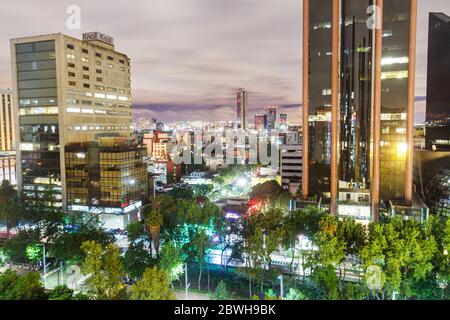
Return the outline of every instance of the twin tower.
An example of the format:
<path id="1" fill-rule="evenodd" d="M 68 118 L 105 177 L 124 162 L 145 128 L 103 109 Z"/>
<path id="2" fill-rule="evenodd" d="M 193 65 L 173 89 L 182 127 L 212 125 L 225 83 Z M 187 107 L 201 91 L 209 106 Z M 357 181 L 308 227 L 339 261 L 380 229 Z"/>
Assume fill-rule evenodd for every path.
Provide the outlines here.
<path id="1" fill-rule="evenodd" d="M 413 197 L 412 183 L 413 163 L 413 136 L 415 83 L 417 0 L 303 0 L 303 124 L 304 163 L 302 188 L 305 199 L 317 194 L 324 199 L 329 199 L 332 213 L 340 215 L 349 214 L 377 221 L 380 203 L 395 199 L 401 199 L 405 205 L 410 205 Z"/>

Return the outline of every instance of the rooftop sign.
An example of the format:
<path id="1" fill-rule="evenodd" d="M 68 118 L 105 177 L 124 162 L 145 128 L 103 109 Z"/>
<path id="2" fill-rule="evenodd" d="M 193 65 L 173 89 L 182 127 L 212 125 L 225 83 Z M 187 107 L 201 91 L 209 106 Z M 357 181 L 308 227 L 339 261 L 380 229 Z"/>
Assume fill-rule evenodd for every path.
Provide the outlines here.
<path id="1" fill-rule="evenodd" d="M 83 36 L 83 41 L 99 41 L 112 45 L 114 45 L 114 38 L 107 35 L 103 34 L 99 32 L 92 32 L 88 33 L 83 33 L 82 38 Z"/>

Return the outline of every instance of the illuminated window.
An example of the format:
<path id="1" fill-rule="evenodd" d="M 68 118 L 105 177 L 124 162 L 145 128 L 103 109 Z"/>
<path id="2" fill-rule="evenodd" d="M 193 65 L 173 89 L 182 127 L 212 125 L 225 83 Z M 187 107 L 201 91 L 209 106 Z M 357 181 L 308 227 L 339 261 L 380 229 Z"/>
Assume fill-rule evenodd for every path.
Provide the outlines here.
<path id="1" fill-rule="evenodd" d="M 406 70 L 402 70 L 404 71 L 392 71 L 382 72 L 381 78 L 382 80 L 391 79 L 403 79 L 408 77 L 408 71 Z"/>
<path id="2" fill-rule="evenodd" d="M 322 91 L 322 95 L 325 96 L 330 96 L 332 93 L 332 89 L 323 89 Z"/>
<path id="3" fill-rule="evenodd" d="M 407 57 L 387 57 L 382 59 L 382 65 L 402 64 L 406 64 L 409 62 L 409 58 Z"/>
<path id="4" fill-rule="evenodd" d="M 95 93 L 94 96 L 96 98 L 100 98 L 105 99 L 106 97 L 106 95 L 104 94 L 99 93 Z"/>

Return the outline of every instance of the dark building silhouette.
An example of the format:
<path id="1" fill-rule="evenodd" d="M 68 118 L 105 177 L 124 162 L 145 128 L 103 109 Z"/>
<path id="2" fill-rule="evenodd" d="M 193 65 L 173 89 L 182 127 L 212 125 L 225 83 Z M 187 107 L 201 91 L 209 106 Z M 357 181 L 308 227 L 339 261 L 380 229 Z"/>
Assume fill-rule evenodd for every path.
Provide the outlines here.
<path id="1" fill-rule="evenodd" d="M 246 130 L 248 126 L 247 118 L 248 102 L 248 93 L 245 89 L 241 88 L 239 88 L 237 94 L 237 120 L 241 122 L 241 129 Z"/>
<path id="2" fill-rule="evenodd" d="M 427 87 L 426 124 L 426 148 L 430 150 L 450 150 L 450 17 L 442 13 L 430 13 L 429 18 L 428 62 Z"/>
<path id="3" fill-rule="evenodd" d="M 412 204 L 412 169 L 414 106 L 414 95 L 417 0 L 376 1 L 368 0 L 304 0 L 303 71 L 303 154 L 304 164 L 302 188 L 304 199 L 318 195 L 325 201 L 329 201 L 333 215 L 351 215 L 365 220 L 378 219 L 378 204 L 393 199 L 402 199 L 406 205 Z M 367 10 L 375 5 L 381 9 L 382 17 L 380 25 L 370 25 L 372 16 Z"/>

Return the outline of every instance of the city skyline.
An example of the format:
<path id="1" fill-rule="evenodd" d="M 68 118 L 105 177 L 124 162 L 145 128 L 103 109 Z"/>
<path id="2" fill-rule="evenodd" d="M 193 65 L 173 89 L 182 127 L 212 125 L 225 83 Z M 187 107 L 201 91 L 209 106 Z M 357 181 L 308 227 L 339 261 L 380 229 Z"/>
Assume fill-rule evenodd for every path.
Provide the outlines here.
<path id="1" fill-rule="evenodd" d="M 81 9 L 81 30 L 68 30 L 66 26 L 68 2 L 60 1 L 49 7 L 49 1 L 36 1 L 31 4 L 24 0 L 19 0 L 4 9 L 7 14 L 1 23 L 0 42 L 7 49 L 9 39 L 32 34 L 28 31 L 31 27 L 34 35 L 59 32 L 80 38 L 82 32 L 99 31 L 113 36 L 118 44 L 117 50 L 129 53 L 132 64 L 132 77 L 133 117 L 154 117 L 164 121 L 187 120 L 235 120 L 235 92 L 240 86 L 249 90 L 249 119 L 268 105 L 280 105 L 280 112 L 287 113 L 291 122 L 300 122 L 302 53 L 301 48 L 302 22 L 302 0 L 283 0 L 283 6 L 270 0 L 258 1 L 251 0 L 241 1 L 214 2 L 202 0 L 194 2 L 153 0 L 145 4 L 131 4 L 124 10 L 121 6 L 113 4 L 106 7 L 101 2 L 94 3 L 79 0 L 77 4 Z M 419 1 L 415 122 L 421 122 L 425 119 L 426 71 L 428 24 L 428 13 L 432 11 L 450 13 L 450 4 L 445 0 Z M 9 50 L 4 50 L 0 55 L 0 88 L 12 88 Z M 40 19 L 29 19 L 36 15 L 36 8 L 44 5 L 50 9 L 40 13 Z M 212 112 L 199 112 L 205 109 Z"/>

